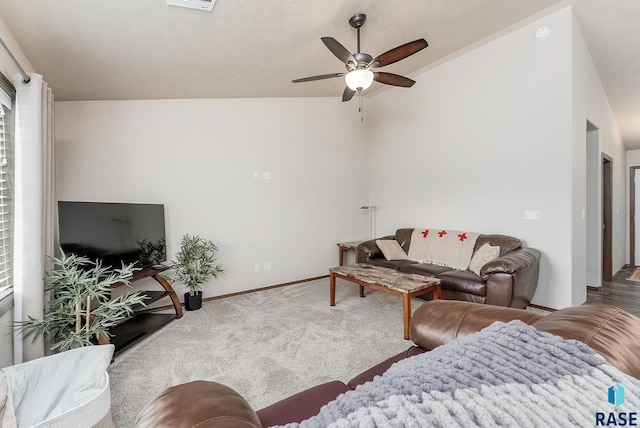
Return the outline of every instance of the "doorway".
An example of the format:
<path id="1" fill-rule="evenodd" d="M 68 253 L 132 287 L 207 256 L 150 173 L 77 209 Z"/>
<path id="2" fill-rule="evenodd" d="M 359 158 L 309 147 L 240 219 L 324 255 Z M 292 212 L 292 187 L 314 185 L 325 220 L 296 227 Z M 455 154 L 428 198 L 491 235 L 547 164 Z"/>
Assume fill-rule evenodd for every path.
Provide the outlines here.
<path id="1" fill-rule="evenodd" d="M 636 182 L 640 180 L 640 166 L 632 166 L 629 171 L 630 177 L 629 185 L 630 193 L 630 241 L 630 258 L 629 262 L 632 267 L 635 267 L 639 265 L 636 260 L 637 255 L 640 253 L 640 249 L 635 248 L 640 243 L 636 236 L 637 231 L 640 231 L 640 227 L 636 227 L 636 203 L 640 202 L 640 195 L 636 195 L 640 190 L 640 186 L 636 186 Z"/>
<path id="2" fill-rule="evenodd" d="M 612 281 L 612 271 L 612 195 L 613 191 L 612 184 L 612 158 L 602 153 L 602 162 L 602 281 Z"/>

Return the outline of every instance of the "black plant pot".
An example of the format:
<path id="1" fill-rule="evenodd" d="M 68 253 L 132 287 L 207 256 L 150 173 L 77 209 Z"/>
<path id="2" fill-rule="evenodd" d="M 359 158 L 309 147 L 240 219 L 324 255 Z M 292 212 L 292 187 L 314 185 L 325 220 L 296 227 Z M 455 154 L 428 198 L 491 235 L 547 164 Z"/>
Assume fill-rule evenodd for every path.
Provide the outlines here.
<path id="1" fill-rule="evenodd" d="M 190 311 L 199 310 L 202 306 L 202 291 L 198 291 L 193 295 L 187 292 L 184 295 L 185 310 Z"/>

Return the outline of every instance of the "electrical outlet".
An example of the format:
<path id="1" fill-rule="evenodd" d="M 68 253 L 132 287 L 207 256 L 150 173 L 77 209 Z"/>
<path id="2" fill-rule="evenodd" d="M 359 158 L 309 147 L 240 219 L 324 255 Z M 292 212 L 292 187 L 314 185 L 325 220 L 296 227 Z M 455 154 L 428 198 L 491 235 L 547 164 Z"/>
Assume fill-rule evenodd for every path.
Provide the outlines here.
<path id="1" fill-rule="evenodd" d="M 541 218 L 541 211 L 539 210 L 525 210 L 524 213 L 524 219 L 527 220 L 540 220 Z"/>

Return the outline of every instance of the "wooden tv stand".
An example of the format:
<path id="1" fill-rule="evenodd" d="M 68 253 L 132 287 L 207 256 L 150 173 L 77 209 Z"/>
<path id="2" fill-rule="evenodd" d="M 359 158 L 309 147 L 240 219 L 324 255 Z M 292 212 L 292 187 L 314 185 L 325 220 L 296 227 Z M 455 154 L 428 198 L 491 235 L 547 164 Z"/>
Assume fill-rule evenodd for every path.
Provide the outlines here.
<path id="1" fill-rule="evenodd" d="M 182 306 L 171 284 L 163 277 L 159 274 L 169 269 L 167 266 L 145 268 L 135 272 L 130 282 L 133 283 L 146 278 L 151 278 L 161 285 L 164 290 L 143 290 L 139 292 L 147 297 L 144 302 L 146 306 L 168 296 L 171 300 L 176 314 L 165 314 L 153 313 L 149 311 L 144 311 L 145 306 L 141 305 L 133 307 L 134 312 L 131 316 L 112 328 L 111 327 L 110 332 L 113 336 L 110 338 L 100 338 L 100 344 L 114 344 L 116 353 L 124 349 L 136 341 L 168 324 L 171 320 L 181 318 L 183 314 Z M 112 285 L 111 288 L 115 289 L 126 285 L 120 282 Z"/>

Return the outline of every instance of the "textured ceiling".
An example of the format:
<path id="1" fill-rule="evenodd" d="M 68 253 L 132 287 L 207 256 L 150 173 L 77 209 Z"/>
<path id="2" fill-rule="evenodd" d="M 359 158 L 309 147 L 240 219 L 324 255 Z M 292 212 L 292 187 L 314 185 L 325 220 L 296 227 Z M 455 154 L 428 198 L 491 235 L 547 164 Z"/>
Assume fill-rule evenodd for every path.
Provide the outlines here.
<path id="1" fill-rule="evenodd" d="M 334 96 L 342 95 L 344 84 L 341 78 L 298 84 L 290 83 L 293 78 L 344 71 L 344 67 L 319 40 L 323 36 L 332 36 L 350 50 L 356 51 L 356 31 L 348 25 L 348 18 L 358 12 L 367 13 L 367 21 L 361 33 L 361 50 L 374 56 L 406 42 L 421 38 L 429 41 L 429 47 L 415 55 L 381 70 L 410 76 L 418 70 L 460 50 L 465 49 L 520 21 L 553 7 L 572 4 L 582 26 L 626 144 L 640 146 L 640 106 L 640 44 L 640 3 L 636 0 L 575 0 L 571 2 L 555 0 L 370 0 L 357 1 L 337 0 L 217 0 L 212 13 L 168 6 L 164 0 L 1 0 L 0 15 L 37 72 L 43 74 L 59 100 L 82 100 Z M 378 90 L 384 86 L 375 83 L 369 92 Z"/>

